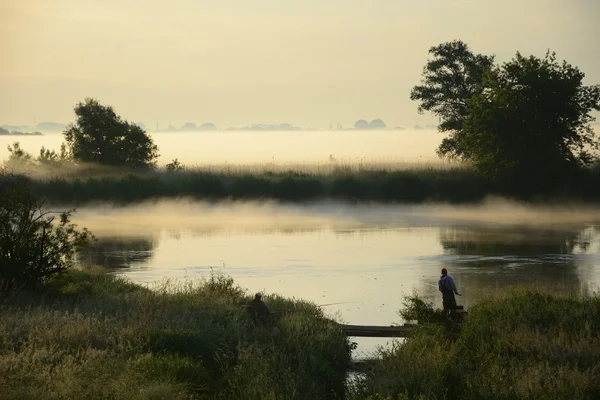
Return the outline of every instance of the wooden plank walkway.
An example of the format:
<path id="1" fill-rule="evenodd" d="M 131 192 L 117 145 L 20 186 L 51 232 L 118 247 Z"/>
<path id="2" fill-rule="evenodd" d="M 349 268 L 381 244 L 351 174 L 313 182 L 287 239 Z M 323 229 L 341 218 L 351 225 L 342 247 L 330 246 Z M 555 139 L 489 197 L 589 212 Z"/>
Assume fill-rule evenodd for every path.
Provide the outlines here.
<path id="1" fill-rule="evenodd" d="M 338 324 L 341 329 L 345 332 L 346 336 L 355 337 L 400 337 L 404 338 L 409 336 L 410 332 L 417 325 L 411 324 L 407 324 L 400 326 L 374 326 L 352 325 Z M 450 314 L 450 318 L 454 324 L 454 333 L 456 334 L 462 326 L 463 321 L 467 314 L 461 305 L 459 309 L 453 310 Z"/>
<path id="2" fill-rule="evenodd" d="M 356 337 L 407 337 L 414 325 L 392 326 L 373 326 L 351 325 L 339 324 L 340 328 L 345 332 L 347 336 Z"/>

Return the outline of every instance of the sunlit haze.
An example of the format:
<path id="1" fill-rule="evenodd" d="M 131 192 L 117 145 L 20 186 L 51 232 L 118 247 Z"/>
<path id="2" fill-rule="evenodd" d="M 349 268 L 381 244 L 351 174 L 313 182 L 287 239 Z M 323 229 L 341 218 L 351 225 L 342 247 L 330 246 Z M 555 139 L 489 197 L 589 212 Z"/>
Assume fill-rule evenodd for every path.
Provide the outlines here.
<path id="1" fill-rule="evenodd" d="M 418 115 L 415 104 L 409 100 L 409 89 L 418 83 L 429 47 L 460 37 L 477 52 L 496 54 L 499 61 L 508 61 L 517 51 L 542 56 L 549 48 L 587 73 L 586 84 L 600 83 L 600 47 L 598 23 L 600 4 L 597 0 L 481 0 L 467 1 L 432 0 L 424 1 L 392 0 L 319 1 L 243 0 L 144 0 L 0 0 L 0 124 L 31 125 L 44 121 L 71 122 L 75 103 L 88 96 L 114 106 L 123 117 L 150 127 L 211 122 L 222 128 L 260 123 L 289 123 L 303 127 L 325 128 L 331 124 L 350 126 L 358 119 L 383 119 L 389 127 L 436 123 L 431 115 Z"/>

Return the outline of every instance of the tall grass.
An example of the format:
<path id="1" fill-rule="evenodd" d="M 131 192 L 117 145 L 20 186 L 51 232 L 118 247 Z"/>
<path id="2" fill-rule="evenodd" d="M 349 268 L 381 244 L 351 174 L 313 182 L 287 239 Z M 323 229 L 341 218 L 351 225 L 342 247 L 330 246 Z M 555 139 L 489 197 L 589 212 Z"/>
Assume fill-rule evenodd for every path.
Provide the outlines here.
<path id="1" fill-rule="evenodd" d="M 23 171 L 32 181 L 35 191 L 52 202 L 82 204 L 97 201 L 111 201 L 117 203 L 128 203 L 157 198 L 187 197 L 210 200 L 229 199 L 276 199 L 286 201 L 310 201 L 320 199 L 413 203 L 430 202 L 447 202 L 454 203 L 477 202 L 489 195 L 498 195 L 535 200 L 595 200 L 600 198 L 600 166 L 584 170 L 570 180 L 539 191 L 532 186 L 532 191 L 518 192 L 513 187 L 487 181 L 478 175 L 469 166 L 461 164 L 403 164 L 369 163 L 347 164 L 337 162 L 323 165 L 285 165 L 267 164 L 245 165 L 209 165 L 181 170 L 168 171 L 163 169 L 135 171 L 85 165 L 43 170 L 35 169 Z"/>
<path id="2" fill-rule="evenodd" d="M 79 204 L 95 201 L 109 201 L 125 203 L 163 197 L 188 197 L 206 199 L 258 199 L 265 198 L 289 201 L 307 201 L 326 198 L 355 201 L 410 202 L 437 201 L 459 202 L 480 200 L 493 189 L 467 168 L 449 168 L 381 169 L 337 167 L 324 172 L 309 172 L 302 170 L 266 170 L 261 171 L 194 169 L 167 172 L 162 170 L 135 172 L 73 175 L 57 175 L 45 177 L 31 177 L 35 191 L 52 202 Z"/>
<path id="3" fill-rule="evenodd" d="M 99 271 L 73 271 L 48 283 L 42 294 L 18 293 L 4 299 L 0 308 L 0 384 L 2 399 L 128 398 L 135 399 L 290 399 L 344 398 L 346 372 L 350 362 L 349 344 L 343 333 L 323 317 L 322 310 L 311 304 L 270 295 L 268 301 L 272 310 L 296 310 L 281 315 L 272 328 L 256 327 L 241 306 L 251 300 L 228 278 L 214 277 L 201 283 L 179 283 L 165 282 L 151 290 Z"/>
<path id="4" fill-rule="evenodd" d="M 397 343 L 389 350 L 380 350 L 381 358 L 354 388 L 353 398 L 388 399 L 574 399 L 600 399 L 600 304 L 600 297 L 578 297 L 543 293 L 521 288 L 495 298 L 490 298 L 472 307 L 457 340 L 450 339 L 443 325 L 427 323 L 404 343 Z M 419 305 L 413 309 L 424 309 Z"/>

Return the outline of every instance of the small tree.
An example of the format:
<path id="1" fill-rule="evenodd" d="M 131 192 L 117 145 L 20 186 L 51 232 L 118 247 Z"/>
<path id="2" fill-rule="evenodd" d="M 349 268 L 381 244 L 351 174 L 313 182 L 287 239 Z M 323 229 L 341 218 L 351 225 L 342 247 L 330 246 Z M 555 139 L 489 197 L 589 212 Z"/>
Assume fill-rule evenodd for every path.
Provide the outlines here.
<path id="1" fill-rule="evenodd" d="M 186 168 L 185 167 L 176 157 L 175 159 L 170 162 L 171 163 L 166 164 L 166 170 L 169 172 L 177 172 L 182 171 Z"/>
<path id="2" fill-rule="evenodd" d="M 7 145 L 7 149 L 9 153 L 9 158 L 5 161 L 5 165 L 10 168 L 21 170 L 27 169 L 33 167 L 33 158 L 31 154 L 20 147 L 20 142 L 15 142 L 11 145 Z"/>
<path id="3" fill-rule="evenodd" d="M 26 286 L 31 287 L 40 283 L 49 276 L 65 271 L 73 266 L 75 253 L 94 238 L 87 229 L 77 230 L 75 225 L 70 223 L 71 211 L 55 212 L 45 210 L 43 201 L 34 195 L 29 188 L 28 180 L 24 177 L 0 171 L 0 279 L 4 286 Z"/>
<path id="4" fill-rule="evenodd" d="M 58 154 L 56 151 L 48 149 L 42 146 L 39 154 L 36 160 L 41 166 L 48 167 L 56 167 L 65 162 L 69 160 L 69 156 L 65 144 L 63 143 L 60 148 L 60 152 Z"/>
<path id="5" fill-rule="evenodd" d="M 101 105 L 96 99 L 86 98 L 83 103 L 78 103 L 74 110 L 77 116 L 77 122 L 68 126 L 64 134 L 69 150 L 75 160 L 115 166 L 146 167 L 155 166 L 158 155 L 158 149 L 151 138 L 140 126 L 127 122 L 115 113 L 112 107 Z"/>

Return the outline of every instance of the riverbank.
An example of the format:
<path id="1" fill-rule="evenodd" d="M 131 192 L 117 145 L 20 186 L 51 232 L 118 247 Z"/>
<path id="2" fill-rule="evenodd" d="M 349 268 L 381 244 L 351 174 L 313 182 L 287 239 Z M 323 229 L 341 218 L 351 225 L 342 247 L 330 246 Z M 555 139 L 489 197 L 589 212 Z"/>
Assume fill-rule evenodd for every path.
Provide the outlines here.
<path id="1" fill-rule="evenodd" d="M 515 289 L 498 297 L 490 298 L 471 307 L 467 318 L 457 339 L 451 339 L 442 324 L 426 324 L 418 328 L 404 344 L 397 343 L 390 349 L 381 350 L 378 355 L 380 359 L 372 363 L 364 376 L 354 384 L 352 399 L 493 399 L 596 399 L 600 397 L 600 297 L 578 297 L 549 294 L 523 289 Z M 409 318 L 436 316 L 431 307 L 423 314 L 424 305 L 413 302 L 418 307 L 406 307 L 402 315 Z"/>
<path id="2" fill-rule="evenodd" d="M 3 398 L 28 398 L 45 399 L 68 398 L 189 399 L 277 399 L 344 398 L 346 377 L 350 362 L 349 342 L 341 331 L 324 318 L 321 310 L 313 304 L 269 295 L 267 301 L 272 310 L 295 310 L 281 315 L 274 330 L 256 327 L 241 306 L 251 299 L 228 278 L 215 277 L 198 284 L 164 282 L 151 290 L 100 271 L 72 271 L 47 284 L 36 294 L 20 292 L 3 299 L 0 308 L 0 383 Z"/>
<path id="3" fill-rule="evenodd" d="M 191 169 L 170 171 L 156 170 L 141 172 L 103 171 L 87 170 L 66 174 L 48 172 L 41 175 L 31 175 L 32 189 L 52 203 L 80 205 L 97 201 L 108 201 L 119 204 L 126 204 L 150 199 L 186 197 L 209 200 L 234 199 L 272 199 L 284 201 L 310 201 L 326 199 L 363 202 L 406 203 L 440 202 L 457 203 L 475 203 L 491 195 L 496 195 L 528 200 L 553 201 L 567 200 L 584 201 L 595 201 L 600 199 L 600 169 L 591 169 L 583 171 L 566 185 L 553 187 L 551 192 L 546 191 L 526 193 L 486 181 L 468 167 L 442 168 L 420 168 L 397 170 L 385 170 L 331 167 L 330 172 L 278 171 L 262 171 Z"/>
<path id="4" fill-rule="evenodd" d="M 472 306 L 458 337 L 447 334 L 443 319 L 433 308 L 415 297 L 399 312 L 403 319 L 422 321 L 405 342 L 380 350 L 375 361 L 348 386 L 347 374 L 350 368 L 350 344 L 341 331 L 314 304 L 268 295 L 268 303 L 273 311 L 294 310 L 280 315 L 273 330 L 255 327 L 241 306 L 251 299 L 228 278 L 214 276 L 198 284 L 164 282 L 151 289 L 137 285 L 99 270 L 86 271 L 72 271 L 48 283 L 37 293 L 19 292 L 2 299 L 0 305 L 0 385 L 3 399 L 23 398 L 240 399 L 437 399 L 523 398 L 538 399 L 595 399 L 600 392 L 600 298 L 551 295 L 524 289 L 516 289 Z"/>

